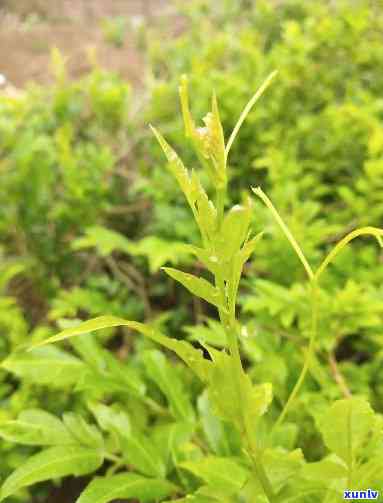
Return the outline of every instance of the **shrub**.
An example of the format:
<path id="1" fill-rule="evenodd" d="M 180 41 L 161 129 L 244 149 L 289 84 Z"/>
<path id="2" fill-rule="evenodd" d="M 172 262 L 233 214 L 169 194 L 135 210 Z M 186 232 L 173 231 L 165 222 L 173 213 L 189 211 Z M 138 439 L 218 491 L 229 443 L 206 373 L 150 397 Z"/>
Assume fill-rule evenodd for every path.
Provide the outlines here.
<path id="1" fill-rule="evenodd" d="M 295 239 L 266 194 L 259 188 L 252 190 L 267 206 L 297 255 L 308 277 L 311 303 L 309 341 L 303 368 L 290 396 L 276 418 L 268 412 L 272 401 L 272 385 L 268 382 L 254 383 L 244 369 L 240 354 L 240 333 L 236 313 L 236 300 L 243 266 L 257 247 L 261 234 L 252 237 L 250 228 L 252 208 L 250 199 L 225 211 L 225 202 L 228 185 L 226 167 L 231 144 L 237 133 L 236 126 L 226 145 L 216 99 L 213 94 L 211 111 L 204 118 L 205 128 L 197 130 L 190 113 L 185 79 L 181 84 L 180 91 L 186 134 L 190 139 L 214 188 L 214 204 L 207 194 L 196 171 L 189 172 L 173 149 L 157 131 L 153 130 L 167 158 L 169 170 L 178 182 L 200 231 L 201 246 L 188 245 L 190 252 L 202 262 L 214 282 L 167 266 L 164 271 L 188 290 L 217 309 L 223 335 L 223 351 L 203 343 L 209 358 L 189 343 L 164 336 L 155 326 L 110 316 L 102 316 L 67 329 L 35 345 L 40 347 L 29 353 L 28 361 L 47 357 L 41 351 L 54 350 L 47 344 L 71 338 L 73 347 L 80 356 L 81 375 L 76 380 L 89 394 L 89 399 L 99 399 L 119 391 L 128 391 L 128 399 L 113 400 L 109 406 L 92 400 L 88 405 L 98 424 L 90 424 L 83 416 L 69 412 L 64 414 L 62 420 L 41 410 L 23 411 L 17 420 L 3 423 L 0 434 L 8 440 L 46 447 L 30 458 L 7 478 L 1 489 L 0 501 L 26 486 L 52 478 L 71 475 L 80 476 L 97 471 L 107 460 L 112 464 L 107 475 L 93 479 L 78 498 L 77 502 L 107 503 L 118 498 L 137 498 L 141 501 L 158 501 L 174 495 L 182 496 L 176 501 L 250 501 L 287 501 L 308 495 L 311 501 L 338 501 L 347 489 L 364 490 L 370 486 L 382 491 L 382 418 L 375 413 L 364 398 L 350 396 L 314 413 L 317 427 L 330 454 L 313 463 L 306 463 L 301 448 L 294 449 L 296 432 L 283 423 L 313 362 L 320 313 L 319 282 L 325 270 L 350 241 L 361 235 L 370 234 L 383 246 L 383 229 L 366 227 L 355 230 L 339 241 L 316 270 L 312 268 Z M 157 349 L 138 353 L 148 376 L 167 401 L 166 419 L 161 417 L 159 400 L 146 389 L 131 361 L 125 365 L 99 347 L 88 332 L 117 326 L 131 329 L 178 355 L 205 386 L 197 401 L 202 426 L 200 430 L 185 380 Z M 147 412 L 131 421 L 130 416 L 138 404 L 151 406 L 156 416 L 149 418 Z M 73 373 L 61 372 L 54 377 L 73 378 Z M 114 473 L 123 467 L 132 469 Z M 63 357 L 68 362 L 74 357 Z M 15 356 L 16 360 L 27 356 Z"/>

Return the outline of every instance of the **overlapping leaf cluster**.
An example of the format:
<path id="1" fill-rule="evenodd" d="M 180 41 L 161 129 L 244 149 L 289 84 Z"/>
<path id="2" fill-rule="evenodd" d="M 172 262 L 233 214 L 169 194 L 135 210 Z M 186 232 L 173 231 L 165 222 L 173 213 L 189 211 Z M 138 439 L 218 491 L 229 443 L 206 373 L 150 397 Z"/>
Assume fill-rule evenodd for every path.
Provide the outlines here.
<path id="1" fill-rule="evenodd" d="M 49 485 L 36 482 L 69 475 L 97 474 L 84 496 L 86 502 L 130 498 L 148 501 L 170 498 L 197 502 L 266 500 L 265 491 L 282 501 L 338 501 L 345 487 L 381 489 L 381 415 L 383 408 L 381 323 L 382 319 L 380 250 L 367 239 L 342 249 L 315 287 L 318 316 L 313 324 L 313 287 L 268 208 L 250 202 L 248 186 L 261 184 L 293 233 L 314 271 L 336 242 L 357 226 L 381 225 L 381 53 L 382 15 L 375 2 L 265 2 L 227 1 L 213 4 L 200 0 L 179 7 L 188 20 L 188 29 L 169 44 L 149 29 L 147 34 L 151 68 L 148 107 L 137 112 L 134 94 L 126 83 L 96 67 L 88 77 L 73 83 L 66 79 L 62 60 L 55 52 L 56 82 L 51 89 L 34 88 L 16 98 L 0 96 L 1 248 L 0 281 L 1 430 L 0 471 L 3 479 L 16 469 L 2 490 L 6 501 L 31 500 L 30 493 L 43 495 Z M 17 351 L 20 344 L 43 341 L 53 333 L 52 324 L 70 331 L 80 320 L 107 312 L 113 315 L 78 329 L 86 332 L 105 327 L 100 333 L 71 338 L 67 347 L 42 347 L 31 352 Z M 225 138 L 224 132 L 235 130 L 239 106 L 272 69 L 279 68 L 278 81 L 242 124 L 241 134 Z M 187 170 L 174 150 L 159 136 L 169 161 L 167 171 L 145 123 L 150 120 L 182 154 Z M 174 112 L 178 80 L 181 72 L 188 72 L 194 97 L 189 104 L 186 79 L 180 79 L 183 119 Z M 239 297 L 241 323 L 233 319 L 241 269 L 245 273 L 244 294 Z M 247 373 L 235 364 L 234 335 Z M 198 296 L 193 303 L 174 279 Z M 220 101 L 213 95 L 209 112 L 203 116 L 213 86 Z M 263 240 L 247 234 L 251 226 L 256 233 L 266 230 Z M 121 318 L 151 320 L 148 326 Z M 182 121 L 190 147 L 181 139 Z M 176 354 L 187 366 L 176 363 L 169 352 Z M 194 122 L 189 106 L 201 118 Z M 254 246 L 257 260 L 248 260 Z M 146 338 L 131 336 L 136 329 Z M 189 208 L 179 196 L 184 192 Z M 162 265 L 170 277 L 165 281 Z"/>
<path id="2" fill-rule="evenodd" d="M 352 239 L 364 234 L 373 234 L 381 244 L 382 230 L 372 227 L 361 228 L 350 233 L 337 244 L 314 272 L 296 240 L 265 193 L 259 188 L 253 190 L 267 206 L 305 268 L 311 290 L 311 315 L 310 342 L 301 374 L 278 419 L 266 414 L 272 401 L 272 386 L 269 382 L 254 383 L 242 364 L 239 342 L 239 326 L 236 316 L 236 301 L 242 269 L 257 245 L 260 237 L 250 238 L 251 204 L 249 199 L 226 212 L 225 205 L 227 196 L 226 165 L 231 140 L 225 145 L 215 97 L 205 134 L 209 139 L 202 143 L 190 115 L 184 80 L 180 91 L 186 129 L 214 186 L 215 205 L 201 184 L 197 171 L 189 172 L 176 153 L 157 131 L 153 130 L 167 158 L 169 169 L 178 181 L 200 230 L 202 247 L 189 245 L 189 251 L 200 260 L 213 281 L 168 267 L 163 270 L 193 294 L 216 307 L 223 332 L 223 349 L 219 350 L 201 341 L 209 357 L 189 343 L 165 336 L 152 324 L 144 324 L 112 316 L 102 316 L 65 329 L 57 335 L 38 342 L 27 352 L 21 349 L 3 362 L 3 368 L 41 384 L 60 386 L 76 385 L 76 390 L 86 392 L 88 413 L 67 412 L 60 418 L 39 409 L 24 410 L 18 417 L 0 424 L 0 434 L 5 440 L 42 448 L 12 473 L 2 485 L 0 501 L 35 483 L 69 475 L 79 476 L 96 472 L 105 462 L 109 465 L 106 475 L 94 478 L 77 499 L 78 503 L 91 502 L 105 503 L 121 498 L 136 498 L 140 501 L 162 501 L 168 497 L 180 497 L 175 501 L 216 502 L 263 501 L 268 503 L 299 500 L 337 502 L 347 488 L 381 487 L 383 432 L 382 418 L 373 412 L 365 398 L 351 397 L 334 403 L 316 414 L 317 427 L 330 454 L 313 463 L 306 461 L 300 448 L 294 449 L 295 439 L 287 443 L 284 420 L 299 392 L 307 372 L 313 365 L 320 312 L 317 302 L 318 284 L 323 272 Z M 157 349 L 146 349 L 125 364 L 103 348 L 89 332 L 114 327 L 124 327 L 173 352 L 194 372 L 202 386 L 196 416 L 184 378 Z M 46 344 L 67 340 L 80 358 Z M 168 408 L 161 407 L 158 393 L 165 397 Z M 40 373 L 45 364 L 51 372 Z M 150 382 L 154 389 L 149 391 L 145 380 Z M 234 128 L 231 139 L 237 134 L 238 128 Z"/>

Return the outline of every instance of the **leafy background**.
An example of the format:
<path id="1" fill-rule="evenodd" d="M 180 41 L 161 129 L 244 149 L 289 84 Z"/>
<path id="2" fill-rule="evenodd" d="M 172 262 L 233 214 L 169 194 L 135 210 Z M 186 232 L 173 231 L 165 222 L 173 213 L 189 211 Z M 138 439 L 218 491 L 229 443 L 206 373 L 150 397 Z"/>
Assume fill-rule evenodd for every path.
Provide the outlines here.
<path id="1" fill-rule="evenodd" d="M 13 422 L 23 410 L 42 409 L 57 416 L 76 414 L 77 421 L 85 417 L 89 426 L 97 420 L 113 446 L 113 427 L 104 424 L 94 409 L 105 403 L 120 411 L 134 433 L 130 437 L 146 446 L 150 435 L 157 437 L 158 452 L 149 453 L 157 462 L 149 466 L 138 455 L 131 464 L 142 474 L 162 478 L 165 472 L 189 489 L 197 489 L 201 471 L 192 464 L 206 451 L 219 456 L 239 455 L 238 439 L 228 424 L 216 423 L 201 384 L 177 360 L 124 329 L 108 329 L 93 338 L 43 350 L 37 355 L 14 352 L 21 345 L 37 342 L 79 320 L 106 313 L 153 324 L 175 338 L 222 347 L 227 343 L 211 309 L 188 295 L 159 269 L 165 265 L 181 265 L 184 270 L 199 274 L 201 267 L 186 253 L 182 243 L 197 243 L 197 230 L 147 126 L 152 122 L 176 148 L 188 166 L 197 164 L 183 135 L 178 102 L 178 85 L 181 74 L 189 75 L 192 111 L 201 119 L 206 112 L 212 88 L 217 92 L 224 129 L 227 136 L 248 99 L 271 71 L 278 69 L 278 77 L 248 117 L 232 150 L 229 169 L 231 204 L 241 202 L 251 186 L 261 185 L 280 211 L 312 264 L 318 264 L 334 243 L 352 229 L 366 225 L 381 226 L 383 211 L 382 63 L 383 10 L 380 1 L 221 1 L 197 0 L 172 4 L 164 15 L 134 23 L 123 17 L 106 17 L 98 29 L 119 59 L 124 57 L 127 36 L 142 58 L 139 84 L 103 67 L 94 53 L 89 55 L 89 71 L 74 79 L 63 54 L 54 49 L 51 56 L 51 84 L 31 84 L 21 89 L 7 87 L 0 93 L 0 357 L 0 420 Z M 379 419 L 383 410 L 382 283 L 382 255 L 376 243 L 366 237 L 345 249 L 325 275 L 319 295 L 320 329 L 315 362 L 279 440 L 288 451 L 300 446 L 307 461 L 317 462 L 334 447 L 322 429 L 333 400 L 354 396 L 367 398 Z M 301 266 L 267 211 L 258 201 L 254 201 L 253 231 L 267 231 L 252 261 L 246 265 L 240 296 L 241 344 L 247 369 L 254 383 L 272 382 L 275 397 L 268 416 L 275 419 L 299 375 L 310 331 L 308 286 Z M 18 446 L 3 434 L 0 446 L 0 473 L 2 480 L 38 450 L 33 442 Z M 49 501 L 65 491 L 43 483 L 9 501 Z M 180 448 L 170 447 L 165 460 L 163 444 L 170 423 Z M 175 33 L 167 34 L 170 19 L 177 20 Z M 188 463 L 189 472 L 179 471 L 179 463 Z M 190 424 L 196 424 L 198 435 L 190 433 Z M 25 24 L 42 22 L 27 16 Z M 210 478 L 202 471 L 204 483 Z"/>

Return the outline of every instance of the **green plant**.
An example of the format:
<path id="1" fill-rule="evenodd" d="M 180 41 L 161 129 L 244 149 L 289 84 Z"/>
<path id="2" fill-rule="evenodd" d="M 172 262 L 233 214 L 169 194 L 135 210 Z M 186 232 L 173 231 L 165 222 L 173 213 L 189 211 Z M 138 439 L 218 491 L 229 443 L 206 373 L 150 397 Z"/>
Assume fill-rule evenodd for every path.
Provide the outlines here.
<path id="1" fill-rule="evenodd" d="M 186 78 L 181 81 L 180 92 L 185 131 L 213 187 L 214 201 L 207 194 L 196 171 L 189 173 L 176 153 L 153 127 L 154 132 L 167 158 L 169 170 L 176 179 L 189 205 L 201 235 L 202 246 L 187 245 L 186 249 L 204 265 L 215 282 L 165 266 L 164 271 L 191 292 L 216 308 L 223 333 L 222 342 L 229 349 L 217 350 L 206 342 L 202 344 L 209 358 L 189 343 L 164 336 L 154 324 L 145 324 L 110 316 L 102 316 L 65 329 L 57 335 L 35 343 L 30 353 L 17 353 L 9 359 L 38 359 L 54 348 L 34 348 L 67 339 L 82 358 L 83 374 L 80 382 L 89 392 L 88 408 L 96 419 L 97 427 L 79 414 L 66 413 L 61 420 L 40 410 L 24 411 L 18 419 L 0 425 L 0 435 L 8 439 L 32 445 L 46 446 L 15 471 L 3 484 L 1 495 L 3 500 L 21 488 L 43 480 L 70 475 L 84 475 L 98 470 L 106 460 L 110 466 L 107 475 L 92 480 L 77 501 L 81 503 L 106 503 L 118 498 L 135 498 L 141 501 L 158 501 L 178 494 L 180 503 L 248 502 L 339 501 L 345 489 L 383 488 L 379 477 L 383 466 L 383 439 L 382 418 L 374 412 L 363 397 L 349 397 L 317 412 L 316 425 L 330 454 L 313 463 L 306 462 L 301 450 L 291 448 L 291 428 L 284 421 L 313 362 L 320 313 L 318 283 L 327 267 L 351 240 L 361 235 L 372 234 L 382 244 L 383 230 L 372 227 L 357 229 L 341 239 L 316 270 L 311 267 L 297 242 L 266 194 L 259 188 L 253 189 L 266 205 L 286 236 L 303 265 L 308 277 L 311 295 L 311 317 L 310 340 L 303 368 L 291 394 L 278 414 L 272 407 L 272 385 L 268 382 L 254 383 L 244 368 L 240 353 L 240 326 L 236 316 L 236 303 L 242 269 L 256 248 L 262 235 L 249 236 L 253 209 L 250 197 L 226 212 L 227 190 L 227 161 L 230 148 L 247 113 L 272 79 L 271 75 L 245 108 L 226 145 L 214 94 L 211 111 L 205 116 L 203 128 L 196 128 L 190 113 Z M 119 363 L 90 336 L 89 332 L 114 327 L 125 327 L 177 354 L 195 374 L 205 389 L 199 396 L 197 404 L 201 425 L 196 422 L 196 415 L 186 388 L 187 377 L 174 368 L 160 351 L 150 349 L 138 354 L 147 375 L 167 400 L 169 411 L 163 410 L 157 400 L 147 396 L 134 367 Z M 156 411 L 151 434 L 145 433 L 145 412 L 132 420 L 129 415 L 140 403 Z M 126 400 L 133 400 L 133 406 L 119 397 L 119 402 L 104 405 L 100 399 L 112 390 L 130 388 Z M 114 473 L 127 466 L 133 467 L 133 472 Z"/>

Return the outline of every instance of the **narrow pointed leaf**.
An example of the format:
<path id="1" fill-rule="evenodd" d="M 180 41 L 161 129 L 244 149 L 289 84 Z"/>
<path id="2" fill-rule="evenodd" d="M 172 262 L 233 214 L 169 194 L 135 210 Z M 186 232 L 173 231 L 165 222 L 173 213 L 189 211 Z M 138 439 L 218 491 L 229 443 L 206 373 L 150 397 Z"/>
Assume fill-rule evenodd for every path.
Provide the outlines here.
<path id="1" fill-rule="evenodd" d="M 214 242 L 216 236 L 217 224 L 217 211 L 212 201 L 208 197 L 205 190 L 202 185 L 196 172 L 193 170 L 192 175 L 193 197 L 195 202 L 197 222 L 202 236 L 210 242 Z"/>
<path id="2" fill-rule="evenodd" d="M 94 331 L 106 328 L 122 326 L 135 330 L 166 348 L 175 352 L 198 376 L 201 380 L 206 381 L 208 378 L 211 362 L 204 359 L 202 351 L 196 349 L 190 344 L 185 341 L 180 341 L 166 337 L 150 326 L 141 323 L 123 319 L 113 316 L 101 316 L 91 320 L 85 321 L 77 326 L 66 329 L 58 334 L 32 346 L 29 350 L 36 353 L 35 348 L 44 345 L 49 344 Z"/>
<path id="3" fill-rule="evenodd" d="M 220 242 L 220 249 L 222 250 L 222 254 L 225 260 L 230 260 L 235 253 L 239 252 L 240 249 L 245 240 L 248 233 L 251 220 L 251 209 L 250 205 L 245 206 L 243 205 L 236 205 L 226 214 L 222 227 L 222 232 L 219 240 Z"/>
<path id="4" fill-rule="evenodd" d="M 175 368 L 169 364 L 164 355 L 160 351 L 155 350 L 145 352 L 144 357 L 144 364 L 149 377 L 157 384 L 166 397 L 169 403 L 171 411 L 175 418 L 181 420 L 192 421 L 195 419 L 194 412 L 188 393 Z"/>
<path id="5" fill-rule="evenodd" d="M 104 444 L 102 435 L 97 428 L 93 425 L 88 424 L 80 415 L 70 412 L 63 415 L 63 421 L 66 426 L 80 445 L 87 447 L 98 448 L 103 448 Z"/>
<path id="6" fill-rule="evenodd" d="M 200 460 L 181 463 L 181 467 L 191 472 L 209 485 L 217 488 L 218 491 L 225 491 L 228 495 L 237 493 L 242 488 L 249 476 L 248 471 L 234 460 L 229 458 L 224 458 L 211 456 L 207 456 Z"/>
<path id="7" fill-rule="evenodd" d="M 194 209 L 194 200 L 191 180 L 188 172 L 182 161 L 179 157 L 175 151 L 166 141 L 163 137 L 154 127 L 150 126 L 152 131 L 156 137 L 168 161 L 169 170 L 177 181 L 189 204 L 192 209 Z"/>
<path id="8" fill-rule="evenodd" d="M 179 88 L 179 93 L 180 97 L 182 112 L 184 123 L 186 137 L 190 138 L 194 135 L 195 127 L 190 111 L 188 91 L 188 86 L 187 75 L 182 75 Z"/>
<path id="9" fill-rule="evenodd" d="M 165 463 L 156 447 L 148 436 L 137 432 L 132 432 L 128 434 L 121 435 L 121 441 L 123 456 L 127 463 L 131 465 L 144 475 L 155 477 L 164 478 L 166 474 L 166 468 Z"/>
<path id="10" fill-rule="evenodd" d="M 16 420 L 7 421 L 0 424 L 0 437 L 8 441 L 19 443 L 26 445 L 59 445 L 76 444 L 76 440 L 69 432 L 60 420 L 55 416 L 42 410 L 36 409 L 29 409 L 21 412 Z"/>
<path id="11" fill-rule="evenodd" d="M 208 346 L 204 345 L 212 356 L 214 363 L 210 372 L 209 385 L 209 397 L 213 405 L 218 416 L 225 420 L 234 423 L 240 430 L 243 426 L 243 413 L 247 415 L 250 424 L 255 424 L 258 418 L 266 412 L 272 400 L 272 388 L 270 383 L 266 383 L 255 385 L 251 382 L 250 377 L 244 372 L 241 373 L 241 397 L 238 396 L 238 390 L 236 381 L 233 377 L 233 370 L 234 366 L 232 356 L 223 351 L 218 351 Z"/>
<path id="12" fill-rule="evenodd" d="M 58 447 L 52 447 L 36 454 L 20 465 L 5 481 L 1 489 L 0 498 L 0 502 L 14 494 L 21 488 L 29 486 L 38 482 L 71 475 L 80 476 L 96 471 L 101 465 L 103 461 L 103 456 L 101 452 L 93 449 L 88 449 L 76 446 L 62 446 Z"/>
<path id="13" fill-rule="evenodd" d="M 10 356 L 1 363 L 1 367 L 23 379 L 27 382 L 49 386 L 53 388 L 64 388 L 75 384 L 79 381 L 86 371 L 86 366 L 82 361 L 63 351 L 57 348 L 52 347 L 48 348 L 40 348 L 32 353 L 24 352 L 19 352 Z"/>
<path id="14" fill-rule="evenodd" d="M 229 299 L 236 299 L 237 294 L 242 273 L 244 265 L 250 257 L 254 251 L 258 242 L 263 235 L 262 231 L 253 238 L 245 243 L 238 253 L 234 256 L 232 266 L 230 271 L 229 280 L 229 288 L 228 293 Z"/>
<path id="15" fill-rule="evenodd" d="M 222 305 L 221 298 L 219 290 L 206 280 L 203 278 L 197 277 L 191 274 L 187 273 L 171 268 L 166 267 L 162 269 L 171 277 L 182 284 L 186 288 L 192 293 L 197 296 L 203 299 L 219 308 L 225 308 Z"/>
<path id="16" fill-rule="evenodd" d="M 116 500 L 133 498 L 137 499 L 142 503 L 154 501 L 158 501 L 174 493 L 176 488 L 170 483 L 164 480 L 150 479 L 131 473 L 124 473 L 106 477 L 95 478 L 86 488 L 75 503 L 108 503 Z"/>
<path id="17" fill-rule="evenodd" d="M 115 410 L 110 406 L 105 405 L 100 403 L 90 403 L 88 406 L 91 411 L 95 417 L 101 429 L 105 431 L 112 432 L 122 435 L 130 435 L 131 431 L 131 426 L 129 416 L 124 412 Z"/>
<path id="18" fill-rule="evenodd" d="M 242 112 L 231 134 L 226 146 L 226 156 L 227 156 L 242 124 L 251 110 L 252 108 L 267 88 L 277 73 L 277 71 L 274 71 L 268 76 L 264 82 L 249 101 Z"/>

